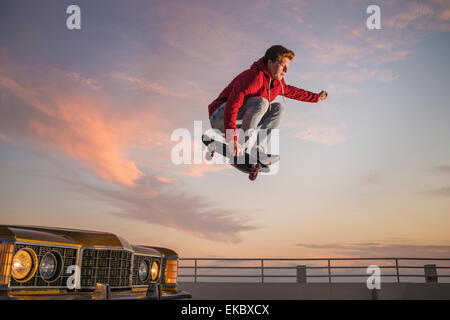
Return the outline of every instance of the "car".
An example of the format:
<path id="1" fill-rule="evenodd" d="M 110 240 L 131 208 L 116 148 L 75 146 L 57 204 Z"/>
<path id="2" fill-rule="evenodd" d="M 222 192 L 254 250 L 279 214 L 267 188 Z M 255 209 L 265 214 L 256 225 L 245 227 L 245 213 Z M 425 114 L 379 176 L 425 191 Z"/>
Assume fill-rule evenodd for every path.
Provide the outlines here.
<path id="1" fill-rule="evenodd" d="M 177 288 L 178 263 L 179 257 L 175 251 L 165 248 L 142 245 L 132 245 L 122 238 L 112 233 L 61 228 L 29 226 L 0 225 L 0 299 L 56 299 L 60 300 L 131 299 L 191 299 L 191 294 Z"/>

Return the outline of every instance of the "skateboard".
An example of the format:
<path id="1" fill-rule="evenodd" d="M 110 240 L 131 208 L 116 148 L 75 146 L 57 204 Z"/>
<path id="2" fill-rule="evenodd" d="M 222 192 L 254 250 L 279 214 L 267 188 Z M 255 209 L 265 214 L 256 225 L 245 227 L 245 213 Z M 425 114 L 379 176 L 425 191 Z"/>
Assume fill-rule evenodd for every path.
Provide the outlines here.
<path id="1" fill-rule="evenodd" d="M 206 135 L 202 134 L 202 141 L 208 149 L 208 153 L 206 155 L 207 160 L 211 160 L 214 155 L 216 151 L 223 156 L 231 160 L 230 165 L 236 168 L 240 171 L 245 173 L 249 175 L 249 178 L 252 182 L 256 179 L 259 172 L 263 172 L 266 173 L 271 171 L 269 165 L 264 164 L 259 161 L 256 156 L 250 154 L 245 152 L 243 156 L 235 157 L 227 153 L 228 146 L 224 143 L 215 140 Z"/>

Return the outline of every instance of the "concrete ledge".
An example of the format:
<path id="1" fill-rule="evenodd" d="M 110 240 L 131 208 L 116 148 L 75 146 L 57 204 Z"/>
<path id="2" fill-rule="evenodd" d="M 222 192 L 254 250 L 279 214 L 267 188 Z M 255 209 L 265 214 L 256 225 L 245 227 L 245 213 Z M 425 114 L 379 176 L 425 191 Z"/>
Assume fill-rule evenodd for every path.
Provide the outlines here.
<path id="1" fill-rule="evenodd" d="M 419 299 L 442 300 L 450 300 L 450 283 L 381 283 L 381 289 L 376 293 L 368 289 L 365 283 L 309 283 L 305 284 L 291 283 L 207 283 L 193 283 L 181 282 L 178 287 L 192 294 L 192 300 L 369 300 L 373 299 L 386 300 L 400 300 Z"/>

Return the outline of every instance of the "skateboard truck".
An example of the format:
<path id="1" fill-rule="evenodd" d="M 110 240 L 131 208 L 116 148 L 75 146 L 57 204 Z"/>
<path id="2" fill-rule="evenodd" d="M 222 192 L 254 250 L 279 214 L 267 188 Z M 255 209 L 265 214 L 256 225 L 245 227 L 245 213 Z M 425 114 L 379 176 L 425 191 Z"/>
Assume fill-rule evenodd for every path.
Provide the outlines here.
<path id="1" fill-rule="evenodd" d="M 216 149 L 215 145 L 216 144 L 212 143 L 207 146 L 209 153 L 210 157 L 212 158 L 214 156 Z"/>

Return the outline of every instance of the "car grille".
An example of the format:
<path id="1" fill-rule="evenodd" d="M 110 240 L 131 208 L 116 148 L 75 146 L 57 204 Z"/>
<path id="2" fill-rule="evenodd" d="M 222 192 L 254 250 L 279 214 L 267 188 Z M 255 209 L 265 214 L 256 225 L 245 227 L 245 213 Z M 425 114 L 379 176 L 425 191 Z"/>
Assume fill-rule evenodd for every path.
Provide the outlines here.
<path id="1" fill-rule="evenodd" d="M 31 279 L 25 282 L 18 282 L 11 276 L 10 287 L 66 287 L 68 278 L 71 276 L 65 273 L 68 267 L 76 264 L 77 250 L 78 249 L 70 248 L 55 247 L 21 244 L 16 244 L 14 250 L 14 254 L 18 251 L 24 248 L 29 248 L 33 250 L 37 255 L 38 263 L 40 262 L 42 257 L 49 251 L 55 251 L 59 253 L 62 257 L 63 265 L 60 276 L 53 281 L 49 282 L 45 281 L 39 274 L 39 267 Z"/>
<path id="2" fill-rule="evenodd" d="M 130 287 L 132 253 L 128 251 L 122 250 L 90 249 L 83 249 L 82 253 L 81 268 L 81 289 L 90 289 L 95 288 L 95 283 L 104 283 L 109 284 L 112 289 L 117 288 L 123 288 Z"/>

